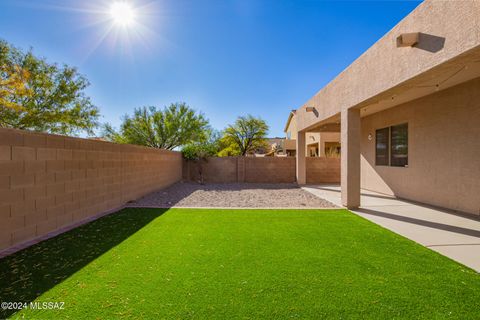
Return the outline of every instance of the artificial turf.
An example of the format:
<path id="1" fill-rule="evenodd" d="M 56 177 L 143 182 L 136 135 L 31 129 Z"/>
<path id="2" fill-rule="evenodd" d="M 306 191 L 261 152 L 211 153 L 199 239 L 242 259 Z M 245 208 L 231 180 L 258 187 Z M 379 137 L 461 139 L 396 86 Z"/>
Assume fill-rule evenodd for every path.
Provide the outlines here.
<path id="1" fill-rule="evenodd" d="M 90 318 L 97 319 L 125 318 L 154 319 L 170 318 L 221 319 L 241 318 L 246 319 L 326 318 L 425 319 L 480 319 L 480 275 L 474 271 L 344 210 L 229 210 L 195 209 L 126 209 L 36 245 L 0 260 L 0 301 L 65 302 L 63 310 L 25 310 L 15 313 L 4 310 L 0 317 L 55 319 L 67 318 L 76 319 Z"/>

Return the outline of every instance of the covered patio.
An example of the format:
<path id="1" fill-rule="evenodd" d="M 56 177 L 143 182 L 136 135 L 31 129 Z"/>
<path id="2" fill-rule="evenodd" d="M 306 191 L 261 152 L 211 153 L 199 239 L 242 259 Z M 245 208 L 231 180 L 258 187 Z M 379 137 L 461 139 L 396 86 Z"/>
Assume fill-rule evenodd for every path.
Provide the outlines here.
<path id="1" fill-rule="evenodd" d="M 306 190 L 337 205 L 346 207 L 365 218 L 475 269 L 480 271 L 480 175 L 480 141 L 480 37 L 478 21 L 480 6 L 475 2 L 431 2 L 423 3 L 328 84 L 297 110 L 297 181 Z M 305 156 L 305 132 L 341 132 L 341 185 L 306 185 L 309 181 Z"/>
<path id="2" fill-rule="evenodd" d="M 305 132 L 341 132 L 341 204 L 351 210 L 362 206 L 361 188 L 477 216 L 480 216 L 480 167 L 477 162 L 480 157 L 480 146 L 478 141 L 480 116 L 480 32 L 464 32 L 459 30 L 478 30 L 479 5 L 474 2 L 424 2 L 333 80 L 296 111 L 297 119 L 297 182 L 302 185 L 308 183 L 305 155 Z"/>

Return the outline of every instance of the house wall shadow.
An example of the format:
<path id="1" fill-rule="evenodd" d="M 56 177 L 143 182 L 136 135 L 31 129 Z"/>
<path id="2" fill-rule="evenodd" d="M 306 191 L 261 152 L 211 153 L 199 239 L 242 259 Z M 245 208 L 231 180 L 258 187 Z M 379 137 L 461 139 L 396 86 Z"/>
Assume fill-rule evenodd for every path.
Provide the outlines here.
<path id="1" fill-rule="evenodd" d="M 470 229 L 441 223 L 430 221 L 399 215 L 393 214 L 371 209 L 364 208 L 360 208 L 356 211 L 366 214 L 380 217 L 395 220 L 427 227 L 456 233 L 470 236 L 480 238 L 480 231 L 474 229 Z"/>
<path id="2" fill-rule="evenodd" d="M 339 185 L 335 185 L 335 187 L 331 187 L 330 185 L 326 185 L 323 184 L 319 185 L 307 185 L 311 188 L 321 190 L 325 190 L 331 192 L 341 193 L 341 190 L 337 188 L 338 186 Z M 390 199 L 396 199 L 396 197 L 388 195 L 374 194 L 362 192 L 359 194 L 362 196 L 376 198 L 392 200 Z"/>
<path id="3" fill-rule="evenodd" d="M 89 223 L 0 259 L 0 302 L 29 302 L 33 301 L 42 294 L 60 283 L 109 250 L 122 242 L 168 210 L 162 209 L 139 210 L 134 208 L 127 208 Z M 17 310 L 2 310 L 0 312 L 0 319 L 8 318 L 13 315 Z"/>

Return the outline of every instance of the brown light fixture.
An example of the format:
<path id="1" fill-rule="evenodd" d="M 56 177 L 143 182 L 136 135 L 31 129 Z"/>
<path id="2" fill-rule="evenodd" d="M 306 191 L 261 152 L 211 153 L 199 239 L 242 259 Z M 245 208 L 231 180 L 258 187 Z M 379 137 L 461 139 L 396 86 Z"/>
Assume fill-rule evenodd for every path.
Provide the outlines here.
<path id="1" fill-rule="evenodd" d="M 404 33 L 397 37 L 397 47 L 411 47 L 418 43 L 419 41 L 419 33 L 417 32 L 413 33 Z"/>
<path id="2" fill-rule="evenodd" d="M 306 112 L 314 112 L 315 110 L 315 108 L 313 107 L 306 107 Z"/>

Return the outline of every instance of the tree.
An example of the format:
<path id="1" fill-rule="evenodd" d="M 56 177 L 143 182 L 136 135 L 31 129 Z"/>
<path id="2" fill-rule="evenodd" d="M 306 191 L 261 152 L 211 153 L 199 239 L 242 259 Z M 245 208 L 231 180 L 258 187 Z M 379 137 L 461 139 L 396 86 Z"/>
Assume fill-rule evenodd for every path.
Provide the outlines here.
<path id="1" fill-rule="evenodd" d="M 63 134 L 78 134 L 81 130 L 91 134 L 97 125 L 99 114 L 98 108 L 94 106 L 84 91 L 89 85 L 88 79 L 78 73 L 77 69 L 66 65 L 61 66 L 49 63 L 44 59 L 35 57 L 31 51 L 23 52 L 0 39 L 0 59 L 2 86 L 3 93 L 0 102 L 0 126 Z"/>
<path id="2" fill-rule="evenodd" d="M 0 64 L 0 105 L 3 108 L 10 109 L 15 111 L 19 111 L 23 110 L 22 106 L 15 102 L 14 99 L 15 96 L 21 96 L 26 97 L 31 96 L 32 90 L 28 88 L 27 81 L 29 78 L 29 73 L 16 65 L 8 64 Z"/>
<path id="3" fill-rule="evenodd" d="M 185 145 L 182 149 L 182 154 L 185 159 L 190 160 L 199 160 L 204 159 L 208 157 L 215 157 L 221 148 L 220 141 L 221 137 L 221 133 L 213 129 L 210 128 L 205 131 L 205 140 L 192 143 Z"/>
<path id="4" fill-rule="evenodd" d="M 188 161 L 188 169 L 192 163 L 196 165 L 197 171 L 200 179 L 200 183 L 203 184 L 204 183 L 203 168 L 204 163 L 207 163 L 209 157 L 215 157 L 220 150 L 220 146 L 219 142 L 221 137 L 220 132 L 210 129 L 205 132 L 207 137 L 205 141 L 196 142 L 187 145 L 182 148 L 182 154 L 184 158 Z M 188 170 L 189 174 L 191 173 L 189 168 Z"/>
<path id="5" fill-rule="evenodd" d="M 171 150 L 179 147 L 197 142 L 205 141 L 209 127 L 208 121 L 201 113 L 197 113 L 185 103 L 174 103 L 160 111 L 155 107 L 135 108 L 133 116 L 125 116 L 118 133 L 111 125 L 106 124 L 104 135 L 107 139 L 114 142 L 135 144 Z"/>
<path id="6" fill-rule="evenodd" d="M 234 124 L 227 127 L 224 132 L 221 142 L 224 147 L 219 153 L 219 156 L 228 156 L 239 155 L 244 156 L 249 153 L 253 153 L 258 148 L 266 146 L 266 137 L 269 128 L 265 121 L 259 118 L 256 118 L 250 115 L 238 117 Z"/>

